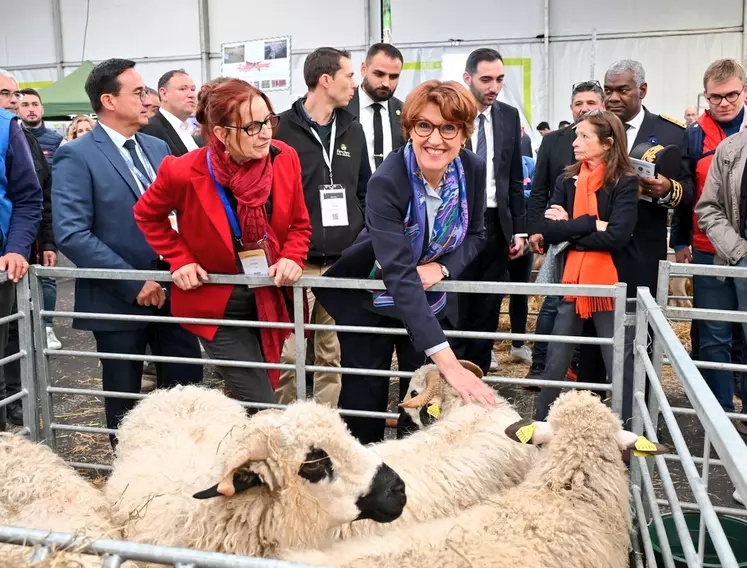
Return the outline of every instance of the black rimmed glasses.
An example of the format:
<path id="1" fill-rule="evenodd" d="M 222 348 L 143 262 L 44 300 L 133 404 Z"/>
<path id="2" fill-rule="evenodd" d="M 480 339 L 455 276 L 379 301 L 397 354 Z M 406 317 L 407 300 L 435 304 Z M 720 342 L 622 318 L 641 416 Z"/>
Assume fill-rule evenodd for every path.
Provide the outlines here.
<path id="1" fill-rule="evenodd" d="M 442 139 L 448 140 L 454 139 L 458 134 L 460 129 L 457 125 L 450 123 L 444 123 L 437 126 L 426 120 L 422 119 L 417 121 L 413 129 L 416 135 L 425 138 L 430 136 L 433 131 L 437 128 Z"/>
<path id="2" fill-rule="evenodd" d="M 239 127 L 226 125 L 224 128 L 244 131 L 249 136 L 256 136 L 261 132 L 265 125 L 269 125 L 270 129 L 275 129 L 279 123 L 279 115 L 271 114 L 263 121 L 254 121 L 244 126 Z"/>
<path id="3" fill-rule="evenodd" d="M 712 94 L 706 95 L 706 99 L 713 105 L 718 105 L 725 99 L 728 103 L 733 103 L 737 101 L 743 90 L 741 89 L 737 91 L 733 91 L 723 95 L 719 94 Z"/>

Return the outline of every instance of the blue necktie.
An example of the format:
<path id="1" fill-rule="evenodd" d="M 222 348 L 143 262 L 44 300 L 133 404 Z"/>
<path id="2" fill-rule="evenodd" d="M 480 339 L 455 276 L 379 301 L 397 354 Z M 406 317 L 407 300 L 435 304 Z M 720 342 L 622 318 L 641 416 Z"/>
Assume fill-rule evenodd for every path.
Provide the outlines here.
<path id="1" fill-rule="evenodd" d="M 136 151 L 136 145 L 135 140 L 129 139 L 124 142 L 124 146 L 128 151 L 135 167 L 143 176 L 143 180 L 148 180 L 149 183 L 152 182 L 151 178 L 142 162 L 139 157 Z M 147 184 L 144 183 L 144 189 L 147 189 Z"/>
<path id="2" fill-rule="evenodd" d="M 476 153 L 480 157 L 487 162 L 487 144 L 485 132 L 485 115 L 481 113 L 478 116 L 479 121 L 477 138 Z"/>

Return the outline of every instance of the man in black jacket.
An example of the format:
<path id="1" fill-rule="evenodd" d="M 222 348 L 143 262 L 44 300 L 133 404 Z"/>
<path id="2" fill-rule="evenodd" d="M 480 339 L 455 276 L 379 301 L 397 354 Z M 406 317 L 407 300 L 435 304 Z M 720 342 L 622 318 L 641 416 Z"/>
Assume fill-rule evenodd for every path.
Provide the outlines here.
<path id="1" fill-rule="evenodd" d="M 295 102 L 291 108 L 280 115 L 280 124 L 274 137 L 292 146 L 299 155 L 305 199 L 312 226 L 312 236 L 304 275 L 321 276 L 354 241 L 364 226 L 365 191 L 371 172 L 363 129 L 355 117 L 344 109 L 350 102 L 356 89 L 350 53 L 325 46 L 309 54 L 304 65 L 304 77 L 308 90 L 307 96 Z M 314 334 L 315 365 L 340 368 L 340 348 L 335 332 L 318 332 Z M 314 397 L 317 402 L 337 407 L 341 381 L 339 373 L 315 373 Z M 295 400 L 295 373 L 286 371 L 281 376 L 277 395 L 281 404 Z M 331 324 L 335 323 L 308 290 L 310 323 Z M 295 339 L 292 335 L 283 350 L 283 363 L 293 363 L 295 358 Z"/>
<path id="2" fill-rule="evenodd" d="M 517 109 L 496 99 L 503 86 L 505 71 L 502 56 L 494 49 L 483 48 L 472 51 L 467 60 L 464 79 L 477 104 L 478 114 L 475 123 L 475 131 L 468 143 L 473 151 L 486 162 L 486 243 L 477 257 L 460 275 L 460 280 L 493 282 L 505 280 L 508 261 L 524 255 L 526 236 L 526 211 L 523 192 L 523 171 L 521 149 L 521 125 Z M 461 294 L 458 298 L 459 320 L 458 329 L 495 332 L 498 325 L 501 297 L 497 295 Z M 452 340 L 452 347 L 459 358 L 475 362 L 486 375 L 490 369 L 493 339 Z"/>
<path id="3" fill-rule="evenodd" d="M 565 167 L 575 162 L 574 153 L 572 145 L 576 137 L 574 127 L 548 132 L 544 137 L 538 151 L 528 210 L 528 225 L 530 237 L 530 247 L 534 253 L 543 253 L 543 240 L 539 228 L 557 179 L 562 175 Z M 599 81 L 585 81 L 574 85 L 572 91 L 571 110 L 575 123 L 584 112 L 603 108 L 604 95 Z M 544 301 L 538 317 L 536 333 L 551 335 L 559 303 L 559 297 L 547 296 Z M 530 369 L 527 378 L 540 379 L 545 366 L 547 347 L 547 342 L 537 342 L 534 347 Z"/>
<path id="4" fill-rule="evenodd" d="M 169 71 L 160 77 L 158 84 L 158 90 L 160 98 L 160 107 L 149 120 L 147 125 L 143 126 L 139 131 L 165 141 L 168 145 L 172 154 L 178 157 L 183 155 L 190 151 L 201 147 L 193 136 L 187 119 L 195 113 L 197 104 L 195 83 L 183 69 Z"/>
<path id="5" fill-rule="evenodd" d="M 29 88 L 25 88 L 20 91 L 23 97 L 20 101 L 18 109 L 18 114 L 22 121 L 25 129 L 33 134 L 37 140 L 45 158 L 51 164 L 55 152 L 62 142 L 63 138 L 59 133 L 46 127 L 43 121 L 44 113 L 44 109 L 40 95 L 35 89 Z"/>

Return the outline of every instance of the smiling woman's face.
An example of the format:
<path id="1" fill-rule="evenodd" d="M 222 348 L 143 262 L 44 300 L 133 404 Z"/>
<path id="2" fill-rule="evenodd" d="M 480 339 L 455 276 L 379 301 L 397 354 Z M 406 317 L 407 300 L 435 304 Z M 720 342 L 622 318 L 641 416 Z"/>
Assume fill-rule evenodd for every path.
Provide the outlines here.
<path id="1" fill-rule="evenodd" d="M 459 126 L 444 119 L 438 106 L 432 102 L 428 102 L 423 108 L 419 114 L 414 126 L 409 134 L 417 162 L 423 174 L 428 178 L 428 173 L 444 172 L 447 167 L 458 155 L 462 145 L 466 140 L 464 133 Z M 441 130 L 448 131 L 447 137 L 453 129 L 454 137 L 449 139 L 443 137 Z M 423 135 L 431 126 L 432 130 L 428 135 Z"/>

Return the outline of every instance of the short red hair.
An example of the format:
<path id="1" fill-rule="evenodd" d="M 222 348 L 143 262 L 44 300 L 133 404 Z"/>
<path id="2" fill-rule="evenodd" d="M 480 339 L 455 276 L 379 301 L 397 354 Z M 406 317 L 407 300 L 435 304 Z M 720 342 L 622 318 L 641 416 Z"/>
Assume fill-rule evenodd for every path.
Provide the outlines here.
<path id="1" fill-rule="evenodd" d="M 200 125 L 202 138 L 207 143 L 213 135 L 214 126 L 241 126 L 241 119 L 240 106 L 246 102 L 250 103 L 256 97 L 261 97 L 265 102 L 270 112 L 274 114 L 273 108 L 268 96 L 249 83 L 241 79 L 220 77 L 203 85 L 198 96 L 198 104 L 196 114 L 196 118 Z M 237 130 L 237 137 L 241 131 Z"/>
<path id="2" fill-rule="evenodd" d="M 444 120 L 458 126 L 468 140 L 474 131 L 474 122 L 477 116 L 477 105 L 468 90 L 460 84 L 454 81 L 441 81 L 433 79 L 422 83 L 411 92 L 407 97 L 403 107 L 401 119 L 403 134 L 406 139 L 410 138 L 410 133 L 414 128 L 423 109 L 429 103 L 433 103 L 438 106 Z"/>

